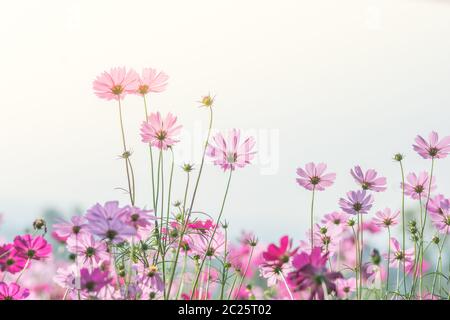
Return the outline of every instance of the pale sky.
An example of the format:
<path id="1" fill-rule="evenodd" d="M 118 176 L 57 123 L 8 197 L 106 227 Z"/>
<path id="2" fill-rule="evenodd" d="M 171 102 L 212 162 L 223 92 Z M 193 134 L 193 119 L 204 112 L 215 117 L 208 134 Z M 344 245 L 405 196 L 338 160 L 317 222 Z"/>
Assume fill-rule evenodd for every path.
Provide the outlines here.
<path id="1" fill-rule="evenodd" d="M 298 239 L 303 237 L 308 225 L 310 194 L 295 183 L 295 169 L 309 161 L 324 162 L 338 175 L 335 185 L 317 196 L 317 217 L 337 209 L 337 199 L 356 186 L 348 173 L 355 164 L 376 169 L 388 178 L 389 191 L 376 197 L 374 211 L 386 207 L 399 208 L 399 166 L 391 160 L 393 153 L 404 152 L 406 172 L 428 170 L 429 164 L 413 152 L 411 145 L 416 134 L 427 135 L 432 129 L 449 136 L 450 100 L 450 0 L 381 0 L 187 1 L 90 1 L 8 1 L 0 12 L 0 92 L 0 143 L 2 151 L 0 163 L 0 212 L 4 212 L 6 225 L 0 228 L 0 234 L 23 227 L 49 207 L 54 207 L 69 216 L 76 206 L 85 209 L 96 203 L 116 199 L 127 205 L 127 197 L 114 188 L 125 186 L 123 163 L 116 159 L 121 149 L 116 103 L 98 99 L 92 92 L 92 81 L 97 74 L 114 66 L 151 67 L 163 70 L 170 76 L 168 91 L 151 97 L 151 109 L 176 114 L 185 128 L 184 137 L 192 137 L 193 148 L 187 139 L 179 145 L 180 156 L 198 161 L 200 150 L 199 134 L 207 128 L 208 111 L 197 107 L 200 96 L 210 92 L 216 95 L 215 129 L 240 128 L 256 135 L 261 156 L 254 165 L 238 171 L 234 176 L 224 215 L 234 236 L 244 229 L 253 231 L 267 242 L 287 233 Z M 150 196 L 147 152 L 139 137 L 139 127 L 143 117 L 142 101 L 137 97 L 129 97 L 123 102 L 128 143 L 132 148 L 138 183 L 137 203 L 141 206 L 150 205 Z M 226 183 L 226 174 L 209 164 L 205 169 L 196 208 L 217 216 Z M 437 162 L 437 182 L 441 193 L 450 195 L 449 158 Z M 173 199 L 181 198 L 185 181 L 181 170 L 176 170 Z M 178 165 L 187 159 L 177 159 Z"/>

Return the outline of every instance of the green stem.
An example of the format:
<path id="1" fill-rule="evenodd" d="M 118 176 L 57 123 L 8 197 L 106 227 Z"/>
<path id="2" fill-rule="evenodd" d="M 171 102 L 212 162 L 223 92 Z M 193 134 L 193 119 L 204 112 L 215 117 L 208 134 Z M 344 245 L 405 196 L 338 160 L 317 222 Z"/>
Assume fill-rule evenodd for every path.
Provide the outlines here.
<path id="1" fill-rule="evenodd" d="M 386 288 L 386 299 L 388 298 L 389 290 L 389 281 L 390 263 L 390 259 L 391 247 L 390 243 L 391 235 L 390 228 L 389 226 L 387 227 L 388 231 L 388 253 L 387 258 L 388 256 L 387 263 L 387 271 Z M 400 264 L 399 267 L 400 269 Z M 397 289 L 398 291 L 398 288 Z"/>
<path id="2" fill-rule="evenodd" d="M 205 252 L 205 256 L 203 258 L 196 276 L 192 290 L 191 300 L 192 300 L 194 296 L 195 290 L 198 284 L 199 277 L 206 259 L 206 255 L 207 255 L 210 248 L 221 219 L 226 200 L 228 193 L 232 175 L 233 170 L 230 170 L 230 172 L 227 184 L 226 189 L 222 203 L 219 215 L 218 217 L 207 247 Z"/>
<path id="3" fill-rule="evenodd" d="M 315 189 L 315 186 L 314 185 L 312 192 L 311 210 L 310 213 L 310 233 L 311 249 L 311 253 L 314 247 L 314 208 Z"/>
<path id="4" fill-rule="evenodd" d="M 245 270 L 244 268 L 244 273 L 242 275 L 237 292 L 236 291 L 235 300 L 236 300 L 239 293 L 242 287 L 243 282 L 248 271 L 250 265 L 254 250 L 254 246 L 251 246 L 251 250 L 247 264 Z"/>
<path id="5" fill-rule="evenodd" d="M 402 251 L 405 252 L 406 248 L 406 233 L 405 212 L 405 179 L 403 165 L 401 159 L 399 162 L 401 171 L 402 183 L 402 201 L 401 205 L 402 215 Z M 405 296 L 407 292 L 406 277 L 406 262 L 407 261 L 403 260 L 403 281 L 405 294 Z"/>
<path id="6" fill-rule="evenodd" d="M 126 170 L 128 185 L 128 189 L 131 203 L 134 205 L 130 176 L 129 169 L 128 156 L 126 156 L 127 150 L 125 135 L 123 121 L 122 111 L 121 100 L 119 96 L 118 104 L 119 112 L 119 116 L 121 132 L 123 148 L 123 154 L 125 162 Z"/>

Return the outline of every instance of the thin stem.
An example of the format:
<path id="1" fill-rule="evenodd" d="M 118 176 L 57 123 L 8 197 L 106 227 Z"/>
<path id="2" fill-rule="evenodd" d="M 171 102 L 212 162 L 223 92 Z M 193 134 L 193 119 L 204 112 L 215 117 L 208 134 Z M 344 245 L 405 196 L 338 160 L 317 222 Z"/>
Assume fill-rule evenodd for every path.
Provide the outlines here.
<path id="1" fill-rule="evenodd" d="M 251 250 L 250 252 L 249 259 L 248 260 L 240 281 L 238 289 L 235 296 L 235 300 L 236 300 L 240 291 L 242 287 L 243 282 L 248 271 L 250 265 L 254 250 L 254 246 L 251 246 Z"/>
<path id="2" fill-rule="evenodd" d="M 402 181 L 402 199 L 401 203 L 402 217 L 402 251 L 405 252 L 406 248 L 406 234 L 405 213 L 405 179 L 403 165 L 401 159 L 399 162 L 400 166 Z M 403 261 L 403 279 L 405 295 L 406 295 L 407 290 L 406 279 L 406 263 L 404 259 Z"/>
<path id="3" fill-rule="evenodd" d="M 211 270 L 211 263 L 212 257 L 209 257 L 208 263 L 207 276 L 205 290 L 205 300 L 208 300 L 208 296 L 210 280 Z"/>
<path id="4" fill-rule="evenodd" d="M 228 193 L 232 175 L 233 170 L 230 170 L 230 172 L 227 184 L 226 189 L 222 203 L 220 212 L 218 217 L 214 228 L 212 234 L 205 252 L 205 257 L 203 257 L 203 258 L 196 276 L 192 290 L 191 301 L 193 297 L 195 292 L 196 286 L 197 286 L 201 271 L 205 262 L 206 255 L 210 249 L 213 240 L 221 219 L 226 200 Z"/>
<path id="5" fill-rule="evenodd" d="M 127 160 L 129 156 L 128 154 L 127 156 L 127 149 L 125 135 L 123 122 L 122 109 L 120 96 L 118 100 L 119 116 L 120 124 L 122 140 L 123 148 L 123 155 L 125 162 L 126 170 L 128 185 L 130 200 L 132 204 L 133 206 L 134 204 L 131 183 L 129 169 L 129 164 Z"/>
<path id="6" fill-rule="evenodd" d="M 155 187 L 154 178 L 154 169 L 153 156 L 152 147 L 150 143 L 149 145 L 149 152 L 151 164 L 151 170 L 152 193 L 153 209 L 155 212 L 156 208 Z M 144 106 L 145 116 L 145 120 L 147 123 L 148 119 L 148 115 L 147 104 L 146 95 L 143 95 Z"/>
<path id="7" fill-rule="evenodd" d="M 314 247 L 314 234 L 313 230 L 314 224 L 314 205 L 315 191 L 315 187 L 314 185 L 312 192 L 311 210 L 310 213 L 310 230 L 311 236 L 310 234 L 311 248 L 311 253 Z"/>
<path id="8" fill-rule="evenodd" d="M 386 299 L 387 299 L 389 292 L 389 281 L 390 263 L 391 245 L 390 246 L 391 233 L 389 225 L 387 228 L 388 230 L 388 247 L 387 264 L 387 271 L 386 288 Z M 400 269 L 400 264 L 399 267 Z M 398 291 L 398 288 L 397 289 Z"/>
<path id="9" fill-rule="evenodd" d="M 220 300 L 223 300 L 226 282 L 227 277 L 228 275 L 227 256 L 228 255 L 227 248 L 228 235 L 227 228 L 225 228 L 224 233 L 225 233 L 224 238 L 225 236 L 224 249 L 224 258 L 223 262 L 221 287 Z"/>
<path id="10" fill-rule="evenodd" d="M 290 289 L 284 276 L 282 271 L 280 271 L 280 273 L 281 279 L 282 279 L 287 291 L 289 295 L 291 300 L 295 300 L 294 299 L 293 295 Z"/>

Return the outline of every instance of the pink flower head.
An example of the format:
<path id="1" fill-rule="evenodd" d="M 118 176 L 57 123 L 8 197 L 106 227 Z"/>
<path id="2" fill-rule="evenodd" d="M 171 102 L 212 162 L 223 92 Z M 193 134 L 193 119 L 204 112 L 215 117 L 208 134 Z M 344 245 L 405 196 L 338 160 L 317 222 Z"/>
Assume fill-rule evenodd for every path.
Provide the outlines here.
<path id="1" fill-rule="evenodd" d="M 57 223 L 53 225 L 54 232 L 57 239 L 64 242 L 72 235 L 76 235 L 83 231 L 87 227 L 86 220 L 83 216 L 73 216 L 69 221 L 61 220 Z"/>
<path id="2" fill-rule="evenodd" d="M 400 244 L 396 238 L 392 237 L 391 237 L 390 241 L 391 249 L 391 253 L 389 257 L 387 254 L 382 255 L 386 258 L 384 259 L 389 259 L 390 265 L 393 267 L 398 267 L 400 263 L 404 261 L 407 269 L 412 264 L 414 264 L 414 249 L 408 249 L 403 252 L 403 251 Z"/>
<path id="3" fill-rule="evenodd" d="M 179 133 L 182 127 L 181 125 L 176 125 L 177 117 L 173 116 L 170 112 L 167 115 L 163 120 L 160 113 L 158 112 L 156 113 L 151 113 L 147 120 L 148 121 L 144 121 L 141 127 L 141 132 L 142 142 L 148 143 L 151 145 L 164 150 L 178 142 L 175 138 Z"/>
<path id="4" fill-rule="evenodd" d="M 443 214 L 446 209 L 446 205 L 450 199 L 446 199 L 444 195 L 440 194 L 439 194 L 431 198 L 430 198 L 427 209 L 428 209 L 428 212 L 438 214 Z"/>
<path id="5" fill-rule="evenodd" d="M 337 279 L 336 282 L 337 293 L 338 297 L 343 298 L 348 298 L 352 293 L 356 291 L 356 279 L 354 278 L 350 278 L 348 279 Z"/>
<path id="6" fill-rule="evenodd" d="M 207 151 L 207 155 L 213 159 L 213 163 L 221 167 L 224 171 L 229 170 L 234 170 L 237 168 L 242 168 L 249 164 L 254 157 L 256 153 L 253 149 L 256 143 L 254 137 L 248 137 L 241 143 L 241 135 L 239 129 L 232 129 L 228 134 L 228 139 L 226 139 L 222 133 L 218 133 L 212 138 L 213 142 L 208 144 Z"/>
<path id="7" fill-rule="evenodd" d="M 150 68 L 144 68 L 141 76 L 138 80 L 138 84 L 137 93 L 141 95 L 145 95 L 148 93 L 153 92 L 158 93 L 162 92 L 166 89 L 167 85 L 167 81 L 169 78 L 169 76 L 163 72 L 157 72 L 156 69 Z"/>
<path id="8" fill-rule="evenodd" d="M 400 211 L 398 210 L 394 212 L 389 208 L 385 208 L 384 210 L 377 211 L 375 215 L 374 222 L 380 227 L 382 227 L 387 228 L 398 224 L 398 218 L 400 214 Z"/>
<path id="9" fill-rule="evenodd" d="M 432 131 L 429 135 L 428 143 L 422 136 L 418 135 L 415 139 L 416 144 L 413 145 L 413 149 L 424 159 L 439 158 L 445 158 L 450 152 L 450 136 L 445 137 L 439 141 L 438 133 Z"/>
<path id="10" fill-rule="evenodd" d="M 111 280 L 107 271 L 103 271 L 99 268 L 95 268 L 91 271 L 85 267 L 80 270 L 80 276 L 81 288 L 89 292 L 98 292 L 105 286 L 109 284 Z"/>
<path id="11" fill-rule="evenodd" d="M 363 190 L 371 190 L 377 192 L 386 191 L 386 177 L 377 177 L 377 170 L 369 169 L 364 174 L 360 166 L 355 166 L 350 172 L 353 177 L 358 184 L 360 184 Z"/>
<path id="12" fill-rule="evenodd" d="M 24 258 L 38 260 L 46 258 L 50 256 L 52 250 L 52 246 L 41 236 L 37 236 L 33 238 L 33 236 L 27 234 L 23 236 L 16 236 L 14 240 L 14 247 L 17 252 L 17 254 Z"/>
<path id="13" fill-rule="evenodd" d="M 131 207 L 131 206 L 127 208 L 127 213 L 125 217 L 126 222 L 130 225 L 135 227 L 136 229 L 141 228 L 146 228 L 152 225 L 152 220 L 153 222 L 156 218 L 155 216 L 151 214 L 154 210 L 144 210 L 139 208 L 135 206 Z"/>
<path id="14" fill-rule="evenodd" d="M 326 169 L 327 169 L 327 165 L 323 163 L 316 164 L 312 162 L 305 164 L 305 169 L 299 168 L 297 170 L 297 175 L 300 176 L 296 180 L 298 184 L 308 190 L 317 190 L 322 191 L 333 184 L 336 177 L 336 173 L 330 173 L 324 174 Z"/>
<path id="15" fill-rule="evenodd" d="M 432 178 L 431 183 L 431 190 L 429 190 L 430 180 L 428 173 L 426 171 L 422 171 L 418 176 L 414 173 L 409 173 L 407 177 L 407 183 L 404 184 L 405 194 L 416 200 L 427 197 L 428 193 L 436 189 L 435 181 L 435 177 Z M 402 188 L 402 183 L 401 186 Z"/>
<path id="16" fill-rule="evenodd" d="M 20 300 L 24 299 L 28 297 L 30 293 L 28 289 L 24 288 L 21 288 L 18 284 L 14 283 L 10 283 L 8 286 L 8 284 L 4 282 L 0 282 L 0 300 Z"/>
<path id="17" fill-rule="evenodd" d="M 273 263 L 277 265 L 281 266 L 289 261 L 292 256 L 296 254 L 298 248 L 292 249 L 292 239 L 291 241 L 287 235 L 282 237 L 279 242 L 281 244 L 278 246 L 274 244 L 270 244 L 267 249 L 267 250 L 262 253 L 263 257 L 267 263 Z"/>
<path id="18" fill-rule="evenodd" d="M 316 224 L 314 226 L 313 235 L 314 247 L 322 247 L 322 252 L 326 253 L 333 254 L 337 252 L 339 248 L 339 242 L 341 238 L 342 234 L 342 230 L 341 228 L 322 226 Z M 307 238 L 310 239 L 310 232 Z"/>
<path id="19" fill-rule="evenodd" d="M 205 234 L 196 234 L 192 235 L 193 240 L 192 243 L 192 249 L 195 254 L 202 256 L 207 256 L 209 257 L 222 255 L 224 249 L 225 239 L 224 234 L 221 230 L 217 230 L 214 235 L 214 237 L 211 242 L 210 246 L 208 246 L 210 242 L 212 231 Z"/>
<path id="20" fill-rule="evenodd" d="M 17 251 L 12 244 L 6 244 L 0 247 L 0 270 L 4 272 L 8 272 L 12 274 L 22 271 L 26 264 L 26 259 L 19 255 Z"/>
<path id="21" fill-rule="evenodd" d="M 115 68 L 111 68 L 110 72 L 106 72 L 106 71 L 99 75 L 93 83 L 93 88 L 97 96 L 104 99 L 109 100 L 115 99 L 116 100 L 123 99 L 126 94 L 131 94 L 137 91 L 139 76 L 132 68 L 127 71 L 125 67 L 117 67 Z"/>
<path id="22" fill-rule="evenodd" d="M 102 242 L 95 241 L 94 237 L 91 234 L 84 233 L 77 237 L 70 237 L 67 241 L 68 250 L 73 253 L 77 254 L 81 258 L 83 263 L 92 265 L 93 261 L 97 263 L 103 260 L 109 260 L 109 255 L 107 251 L 106 245 Z"/>
<path id="23" fill-rule="evenodd" d="M 347 223 L 350 217 L 347 213 L 339 212 L 335 211 L 327 214 L 324 216 L 321 222 L 327 226 L 328 227 L 338 228 L 342 230 L 346 228 L 347 227 Z"/>
<path id="24" fill-rule="evenodd" d="M 128 225 L 125 221 L 127 214 L 129 211 L 129 207 L 120 208 L 117 201 L 109 201 L 111 202 L 106 202 L 104 206 L 97 204 L 87 211 L 86 218 L 89 222 L 88 229 L 91 233 L 116 244 L 124 241 L 127 237 L 136 235 L 136 229 L 132 226 Z"/>
<path id="25" fill-rule="evenodd" d="M 329 294 L 331 292 L 336 292 L 336 287 L 335 280 L 343 277 L 342 274 L 338 272 L 331 272 L 327 270 L 326 265 L 328 254 L 322 255 L 320 247 L 315 247 L 310 254 L 302 252 L 294 257 L 293 262 L 294 271 L 288 274 L 288 281 L 295 291 L 302 291 L 310 288 L 310 300 L 317 296 L 317 298 L 322 300 L 324 297 L 324 293 L 322 283 L 326 288 Z"/>
<path id="26" fill-rule="evenodd" d="M 443 199 L 445 200 L 441 200 L 439 207 L 439 211 L 437 212 L 430 211 L 428 212 L 432 221 L 432 223 L 439 233 L 445 234 L 449 234 L 450 232 L 450 200 L 448 199 Z"/>
<path id="27" fill-rule="evenodd" d="M 370 233 L 375 234 L 379 233 L 382 230 L 380 226 L 379 226 L 374 218 L 368 221 L 364 221 L 362 224 L 362 230 L 367 231 Z"/>
<path id="28" fill-rule="evenodd" d="M 366 194 L 366 190 L 360 190 L 356 191 L 351 191 L 347 193 L 347 199 L 342 198 L 339 200 L 339 204 L 342 210 L 347 213 L 355 215 L 359 213 L 363 214 L 367 214 L 371 208 L 374 200 L 372 195 Z"/>
<path id="29" fill-rule="evenodd" d="M 270 287 L 274 286 L 280 281 L 282 281 L 283 277 L 286 278 L 289 272 L 293 271 L 292 267 L 288 264 L 279 265 L 277 264 L 264 264 L 260 266 L 260 273 L 261 277 L 267 279 L 267 283 L 268 287 Z"/>
<path id="30" fill-rule="evenodd" d="M 164 283 L 162 278 L 158 272 L 158 270 L 156 266 L 152 265 L 147 268 L 142 266 L 140 272 L 139 270 L 140 278 L 140 282 L 143 286 L 148 287 L 148 288 L 153 290 L 153 292 L 162 292 L 164 289 Z"/>
<path id="31" fill-rule="evenodd" d="M 202 232 L 206 232 L 214 228 L 215 226 L 212 220 L 210 219 L 208 219 L 204 221 L 200 220 L 197 220 L 193 222 L 188 224 L 188 228 L 194 230 Z"/>

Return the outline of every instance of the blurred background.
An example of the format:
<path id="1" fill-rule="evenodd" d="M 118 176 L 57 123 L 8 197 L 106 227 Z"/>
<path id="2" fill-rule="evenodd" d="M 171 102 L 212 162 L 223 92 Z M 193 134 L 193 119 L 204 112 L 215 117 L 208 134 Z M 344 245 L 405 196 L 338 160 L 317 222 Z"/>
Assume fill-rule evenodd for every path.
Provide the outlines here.
<path id="1" fill-rule="evenodd" d="M 0 227 L 0 236 L 8 238 L 32 223 L 33 219 L 47 213 L 66 216 L 84 211 L 95 203 L 116 199 L 127 205 L 128 196 L 116 188 L 125 186 L 123 163 L 117 158 L 122 151 L 116 103 L 98 99 L 92 92 L 92 82 L 96 75 L 112 66 L 151 67 L 165 71 L 170 77 L 167 92 L 150 96 L 150 109 L 175 113 L 184 127 L 183 140 L 178 146 L 173 200 L 182 198 L 185 178 L 179 166 L 187 160 L 198 163 L 203 136 L 207 129 L 208 111 L 197 106 L 201 96 L 210 93 L 216 96 L 214 129 L 240 128 L 257 137 L 259 154 L 254 165 L 241 170 L 234 175 L 224 214 L 235 237 L 243 230 L 250 230 L 267 242 L 287 233 L 297 239 L 303 238 L 308 227 L 310 194 L 295 183 L 296 168 L 310 161 L 327 163 L 330 171 L 337 173 L 336 184 L 316 197 L 317 217 L 337 209 L 338 199 L 356 187 L 348 171 L 356 164 L 375 169 L 388 179 L 388 191 L 377 195 L 373 212 L 388 206 L 396 210 L 400 206 L 399 167 L 391 158 L 397 151 L 405 154 L 406 172 L 428 170 L 430 162 L 420 159 L 411 147 L 414 137 L 435 130 L 443 136 L 449 134 L 450 102 L 450 0 L 366 0 L 202 1 L 198 0 L 184 1 L 93 1 L 19 0 L 5 4 L 0 12 L 0 93 L 0 208 L 4 222 Z M 151 198 L 147 148 L 140 142 L 139 129 L 144 114 L 141 98 L 128 96 L 124 103 L 125 128 L 137 175 L 137 205 L 149 207 Z M 195 208 L 217 216 L 226 183 L 226 176 L 219 168 L 209 165 L 205 168 Z M 448 195 L 450 186 L 448 158 L 436 163 L 438 191 Z M 415 208 L 416 203 L 408 201 L 407 208 Z"/>

